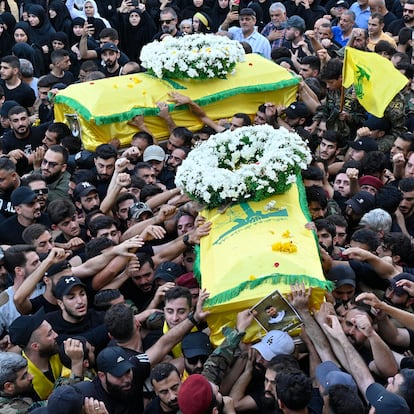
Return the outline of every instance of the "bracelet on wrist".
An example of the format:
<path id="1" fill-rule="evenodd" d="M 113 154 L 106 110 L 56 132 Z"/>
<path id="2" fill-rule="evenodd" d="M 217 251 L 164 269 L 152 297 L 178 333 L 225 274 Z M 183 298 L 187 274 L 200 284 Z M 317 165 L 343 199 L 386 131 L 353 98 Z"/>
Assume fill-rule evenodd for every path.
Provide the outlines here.
<path id="1" fill-rule="evenodd" d="M 195 325 L 195 326 L 198 325 L 199 322 L 195 319 L 194 314 L 194 312 L 190 312 L 187 317 L 189 321 Z"/>

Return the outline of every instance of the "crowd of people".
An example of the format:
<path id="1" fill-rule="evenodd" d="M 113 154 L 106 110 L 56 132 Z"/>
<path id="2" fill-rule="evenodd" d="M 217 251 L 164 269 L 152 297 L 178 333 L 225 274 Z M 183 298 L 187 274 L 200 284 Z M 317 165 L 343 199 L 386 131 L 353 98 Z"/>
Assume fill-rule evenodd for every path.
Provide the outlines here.
<path id="1" fill-rule="evenodd" d="M 0 1 L 0 123 L 1 127 L 0 194 L 0 412 L 9 414 L 38 413 L 62 414 L 243 413 L 358 413 L 397 414 L 414 413 L 414 319 L 412 307 L 414 303 L 414 110 L 412 48 L 414 21 L 414 0 L 359 0 L 349 5 L 346 0 L 289 0 L 285 2 L 217 0 L 146 0 L 67 0 L 35 3 L 17 2 L 17 23 L 7 1 Z M 303 319 L 302 336 L 294 340 L 285 332 L 271 329 L 258 343 L 244 343 L 245 332 L 254 321 L 255 313 L 247 309 L 235 315 L 236 325 L 223 329 L 224 342 L 214 348 L 210 341 L 205 302 L 209 296 L 194 275 L 195 248 L 212 227 L 199 213 L 203 207 L 190 200 L 175 183 L 176 173 L 195 145 L 219 132 L 263 123 L 296 132 L 299 138 L 307 141 L 314 158 L 302 175 L 311 219 L 307 228 L 318 238 L 322 268 L 332 287 L 320 309 L 311 309 L 311 287 L 295 284 L 287 298 Z M 157 102 L 158 119 L 170 131 L 164 142 L 156 143 L 142 115 L 128 122 L 137 128 L 128 148 L 120 148 L 116 135 L 91 152 L 83 149 L 80 135 L 65 124 L 54 121 L 53 95 L 70 84 L 143 71 L 139 57 L 144 44 L 170 36 L 190 36 L 194 33 L 214 33 L 240 41 L 247 53 L 258 53 L 301 77 L 296 99 L 287 108 L 276 102 L 263 102 L 254 115 L 236 111 L 230 119 L 214 120 L 184 93 L 172 92 L 168 98 L 178 106 L 185 105 L 205 126 L 197 132 L 176 124 L 166 102 Z M 407 77 L 407 86 L 391 100 L 380 119 L 370 114 L 360 105 L 352 88 L 342 90 L 343 59 L 345 46 L 382 55 Z"/>

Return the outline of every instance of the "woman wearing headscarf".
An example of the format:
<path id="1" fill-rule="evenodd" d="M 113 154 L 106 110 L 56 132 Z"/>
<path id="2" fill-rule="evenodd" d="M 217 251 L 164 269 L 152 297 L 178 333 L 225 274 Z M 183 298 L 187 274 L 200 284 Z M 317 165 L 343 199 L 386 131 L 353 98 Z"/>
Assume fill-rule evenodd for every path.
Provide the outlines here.
<path id="1" fill-rule="evenodd" d="M 6 30 L 4 22 L 1 17 L 1 14 L 0 16 L 0 57 L 3 57 L 11 54 L 11 47 L 13 43 L 13 38 L 11 34 Z"/>
<path id="2" fill-rule="evenodd" d="M 46 62 L 43 56 L 43 52 L 41 48 L 33 44 L 32 43 L 29 36 L 30 30 L 30 24 L 24 21 L 16 23 L 13 34 L 15 44 L 12 48 L 12 53 L 18 57 L 27 59 L 32 62 L 34 69 L 34 75 L 37 77 L 46 73 Z M 15 49 L 14 47 L 21 44 L 25 45 L 20 47 L 20 46 Z"/>
<path id="3" fill-rule="evenodd" d="M 185 1 L 189 4 L 183 9 L 182 14 L 182 19 L 192 18 L 196 12 L 202 12 L 208 15 L 209 17 L 211 14 L 211 10 L 206 4 L 204 0 L 187 0 Z"/>
<path id="4" fill-rule="evenodd" d="M 30 44 L 31 43 L 29 39 L 30 27 L 29 23 L 25 21 L 21 21 L 17 23 L 16 24 L 13 31 L 14 43 L 26 43 Z"/>
<path id="5" fill-rule="evenodd" d="M 40 51 L 37 51 L 28 44 L 23 42 L 17 43 L 12 47 L 12 54 L 19 58 L 27 59 L 32 63 L 34 71 L 34 76 L 38 78 L 46 73 L 45 67 L 44 65 L 43 58 Z"/>
<path id="6" fill-rule="evenodd" d="M 10 12 L 6 11 L 1 14 L 1 17 L 4 23 L 6 31 L 11 35 L 13 34 L 13 31 L 16 24 L 16 20 L 15 18 Z"/>
<path id="7" fill-rule="evenodd" d="M 53 0 L 49 5 L 49 18 L 52 25 L 56 32 L 63 32 L 70 36 L 72 29 L 72 22 L 71 17 L 69 11 L 64 3 L 60 0 Z"/>
<path id="8" fill-rule="evenodd" d="M 110 23 L 104 18 L 99 14 L 98 8 L 96 2 L 93 0 L 84 0 L 82 7 L 82 11 L 75 7 L 75 0 L 66 0 L 66 6 L 70 13 L 72 19 L 79 17 L 83 18 L 95 26 L 95 35 L 96 33 L 96 28 L 101 29 L 107 27 L 111 27 Z"/>
<path id="9" fill-rule="evenodd" d="M 157 30 L 155 23 L 152 18 L 146 10 L 143 4 L 140 9 L 134 9 L 122 15 L 121 22 L 121 37 L 120 48 L 130 59 L 139 63 L 139 57 L 143 46 L 151 41 Z"/>
<path id="10" fill-rule="evenodd" d="M 47 17 L 45 9 L 39 5 L 33 4 L 28 6 L 27 13 L 28 11 L 28 19 L 30 27 L 29 36 L 31 42 L 39 47 L 43 50 L 43 53 L 47 54 L 49 50 L 50 36 L 56 32 Z"/>
<path id="11" fill-rule="evenodd" d="M 205 13 L 201 12 L 196 12 L 198 13 L 195 13 L 192 20 L 193 24 L 193 33 L 211 33 L 212 31 L 212 22 L 210 17 Z"/>
<path id="12" fill-rule="evenodd" d="M 229 1 L 230 0 L 215 0 L 212 10 L 211 16 L 212 20 L 212 30 L 214 33 L 218 31 L 218 29 L 221 25 L 227 16 L 230 10 Z"/>

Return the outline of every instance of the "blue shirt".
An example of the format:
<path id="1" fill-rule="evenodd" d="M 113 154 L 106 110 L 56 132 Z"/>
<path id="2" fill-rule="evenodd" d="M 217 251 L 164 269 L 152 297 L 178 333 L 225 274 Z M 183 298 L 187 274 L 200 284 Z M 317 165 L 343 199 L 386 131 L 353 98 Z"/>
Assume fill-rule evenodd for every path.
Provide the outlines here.
<path id="1" fill-rule="evenodd" d="M 334 26 L 333 28 L 332 26 L 332 31 L 334 40 L 343 47 L 346 46 L 350 37 L 351 36 L 344 38 L 341 30 L 339 26 Z"/>
<path id="2" fill-rule="evenodd" d="M 266 58 L 271 59 L 271 48 L 269 40 L 265 37 L 259 33 L 255 29 L 253 33 L 245 38 L 241 28 L 233 26 L 229 28 L 228 32 L 231 34 L 231 38 L 240 42 L 244 41 L 245 42 L 249 43 L 252 48 L 252 52 L 259 54 Z"/>
<path id="3" fill-rule="evenodd" d="M 366 9 L 362 10 L 360 6 L 357 2 L 356 2 L 351 5 L 350 10 L 354 12 L 356 16 L 355 22 L 356 26 L 360 28 L 367 29 L 368 27 L 368 20 L 371 14 L 370 8 L 368 6 Z"/>

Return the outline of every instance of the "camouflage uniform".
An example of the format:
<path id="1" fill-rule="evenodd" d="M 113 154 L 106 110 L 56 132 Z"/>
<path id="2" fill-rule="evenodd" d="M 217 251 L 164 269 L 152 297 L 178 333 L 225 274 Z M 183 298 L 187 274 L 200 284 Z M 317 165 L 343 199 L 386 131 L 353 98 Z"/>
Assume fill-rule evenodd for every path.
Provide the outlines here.
<path id="1" fill-rule="evenodd" d="M 352 140 L 356 134 L 356 130 L 363 125 L 362 124 L 365 119 L 365 114 L 366 112 L 354 96 L 353 92 L 353 88 L 347 88 L 344 93 L 344 100 L 343 111 L 348 113 L 352 118 L 348 121 L 339 120 L 341 97 L 341 90 L 328 90 L 325 104 L 320 106 L 314 116 L 312 121 L 326 121 L 327 130 L 333 130 L 338 131 L 344 143 L 348 140 Z"/>
<path id="2" fill-rule="evenodd" d="M 234 353 L 243 337 L 245 336 L 245 333 L 239 333 L 236 329 L 224 328 L 222 333 L 225 335 L 225 339 L 222 343 L 208 358 L 203 367 L 202 375 L 206 377 L 209 381 L 219 385 L 224 377 L 227 373 L 228 369 L 232 362 L 234 357 Z"/>
<path id="3" fill-rule="evenodd" d="M 406 108 L 404 95 L 402 93 L 398 93 L 386 108 L 384 112 L 384 117 L 390 122 L 391 126 L 390 132 L 395 138 L 408 131 L 405 125 L 406 122 L 405 109 Z"/>
<path id="4" fill-rule="evenodd" d="M 25 414 L 37 407 L 45 406 L 47 404 L 44 401 L 34 402 L 32 398 L 28 397 L 14 396 L 8 396 L 2 392 L 0 394 L 0 414 Z"/>

